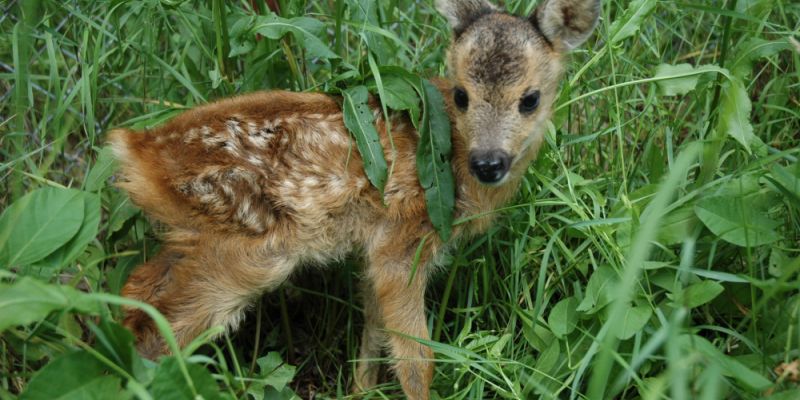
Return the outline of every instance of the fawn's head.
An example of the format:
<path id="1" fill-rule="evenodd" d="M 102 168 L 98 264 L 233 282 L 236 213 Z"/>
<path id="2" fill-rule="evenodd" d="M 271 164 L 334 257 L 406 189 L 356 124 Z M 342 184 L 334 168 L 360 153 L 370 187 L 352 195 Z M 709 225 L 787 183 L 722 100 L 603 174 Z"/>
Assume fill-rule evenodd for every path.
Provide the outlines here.
<path id="1" fill-rule="evenodd" d="M 548 119 L 562 73 L 561 56 L 586 40 L 594 28 L 600 13 L 600 0 L 544 0 L 530 16 L 525 18 L 511 15 L 502 11 L 486 0 L 436 0 L 436 7 L 448 20 L 453 30 L 453 40 L 448 52 L 447 61 L 450 77 L 455 86 L 451 94 L 455 105 L 455 126 L 469 147 L 470 172 L 483 184 L 502 184 L 512 165 L 529 151 L 535 151 L 541 141 L 544 123 Z"/>

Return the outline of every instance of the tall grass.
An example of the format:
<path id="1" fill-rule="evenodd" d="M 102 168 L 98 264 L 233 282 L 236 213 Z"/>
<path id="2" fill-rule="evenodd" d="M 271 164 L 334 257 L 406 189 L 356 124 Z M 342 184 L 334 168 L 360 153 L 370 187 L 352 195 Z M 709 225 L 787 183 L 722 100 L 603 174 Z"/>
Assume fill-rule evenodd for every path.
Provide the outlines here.
<path id="1" fill-rule="evenodd" d="M 429 326 L 437 359 L 433 398 L 460 399 L 493 398 L 647 399 L 800 398 L 800 279 L 800 117 L 800 3 L 788 0 L 647 1 L 606 0 L 597 34 L 568 58 L 569 68 L 542 154 L 530 169 L 515 201 L 499 211 L 499 221 L 484 235 L 459 246 L 429 290 Z M 152 364 L 132 351 L 130 335 L 117 324 L 124 301 L 116 297 L 129 271 L 158 247 L 157 231 L 110 181 L 114 162 L 103 148 L 104 135 L 111 127 L 153 127 L 192 106 L 239 93 L 272 88 L 326 92 L 358 81 L 376 66 L 398 65 L 427 77 L 441 74 L 448 29 L 429 2 L 402 0 L 157 1 L 13 0 L 0 5 L 0 202 L 5 210 L 0 224 L 0 398 L 72 398 L 121 396 L 142 398 L 339 398 L 347 396 L 362 323 L 358 291 L 360 264 L 355 258 L 323 271 L 305 271 L 255 305 L 241 331 L 213 344 L 201 339 L 181 353 Z M 335 58 L 291 32 L 277 39 L 251 30 L 256 17 L 270 15 L 269 5 L 278 4 L 281 18 L 311 17 L 322 24 L 302 22 Z M 366 398 L 401 398 L 400 387 L 389 378 Z M 517 13 L 531 12 L 534 2 L 509 0 L 504 7 Z M 52 235 L 45 244 L 29 238 L 35 235 Z M 83 219 L 63 220 L 83 209 Z M 33 246 L 24 251 L 11 245 L 22 242 Z"/>

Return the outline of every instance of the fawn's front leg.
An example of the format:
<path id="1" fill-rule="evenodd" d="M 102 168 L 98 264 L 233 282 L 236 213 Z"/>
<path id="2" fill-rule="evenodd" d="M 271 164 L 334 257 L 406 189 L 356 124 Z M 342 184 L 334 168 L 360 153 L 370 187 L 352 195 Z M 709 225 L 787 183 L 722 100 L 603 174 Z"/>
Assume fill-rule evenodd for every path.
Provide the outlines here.
<path id="1" fill-rule="evenodd" d="M 412 274 L 412 257 L 405 256 L 399 257 L 392 254 L 393 249 L 396 253 L 397 243 L 391 243 L 392 250 L 388 248 L 370 252 L 367 276 L 370 282 L 373 305 L 366 305 L 365 310 L 377 312 L 378 316 L 367 315 L 365 338 L 371 338 L 365 345 L 372 346 L 377 333 L 371 330 L 379 329 L 375 321 L 381 322 L 388 338 L 389 351 L 394 359 L 394 370 L 408 399 L 417 400 L 428 400 L 433 373 L 433 354 L 430 348 L 411 338 L 429 339 L 426 322 L 424 301 L 426 284 L 426 272 L 421 264 Z M 363 370 L 369 366 L 365 363 L 358 368 L 357 375 L 366 373 L 368 380 L 370 372 Z"/>

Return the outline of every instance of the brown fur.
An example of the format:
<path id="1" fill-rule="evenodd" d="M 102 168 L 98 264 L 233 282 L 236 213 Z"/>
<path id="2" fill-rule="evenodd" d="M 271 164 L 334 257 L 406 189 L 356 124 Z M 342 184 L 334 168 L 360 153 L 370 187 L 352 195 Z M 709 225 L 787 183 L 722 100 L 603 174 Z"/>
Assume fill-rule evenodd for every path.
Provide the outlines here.
<path id="1" fill-rule="evenodd" d="M 386 345 L 395 359 L 394 369 L 408 398 L 427 399 L 433 372 L 431 349 L 410 338 L 429 339 L 425 321 L 424 293 L 428 276 L 446 246 L 435 234 L 426 213 L 424 193 L 417 180 L 415 157 L 418 135 L 405 115 L 392 115 L 391 143 L 384 120 L 376 108 L 376 126 L 393 172 L 386 183 L 384 198 L 370 185 L 363 171 L 362 161 L 344 125 L 338 99 L 322 94 L 267 92 L 236 97 L 190 110 L 157 129 L 140 133 L 122 129 L 112 131 L 109 140 L 121 164 L 121 184 L 138 206 L 169 227 L 161 253 L 135 270 L 123 289 L 123 295 L 152 304 L 166 316 L 182 346 L 213 325 L 235 328 L 252 299 L 284 282 L 298 265 L 329 262 L 354 251 L 362 251 L 367 262 L 365 300 L 366 324 L 354 385 L 359 389 L 374 386 L 377 376 L 372 362 Z M 454 27 L 464 30 L 451 47 L 447 61 L 452 78 L 435 81 L 444 96 L 453 128 L 453 164 L 457 190 L 456 218 L 490 212 L 509 200 L 539 147 L 561 73 L 559 37 L 543 38 L 531 21 L 500 13 L 489 3 L 476 0 L 439 1 L 438 6 Z M 514 157 L 508 177 L 497 186 L 483 185 L 470 175 L 467 156 L 474 149 L 501 148 Z M 149 358 L 167 352 L 150 319 L 139 310 L 128 309 L 124 323 L 136 334 L 139 350 Z M 533 88 L 541 92 L 541 107 L 529 116 L 518 113 L 518 99 Z M 484 231 L 492 218 L 487 216 L 453 228 L 456 239 Z M 469 110 L 457 109 L 452 100 L 454 86 L 464 88 L 470 96 Z M 417 272 L 409 283 L 415 250 L 428 236 Z M 545 4 L 567 6 L 598 0 L 550 0 Z M 580 16 L 580 6 L 570 13 L 572 21 Z"/>

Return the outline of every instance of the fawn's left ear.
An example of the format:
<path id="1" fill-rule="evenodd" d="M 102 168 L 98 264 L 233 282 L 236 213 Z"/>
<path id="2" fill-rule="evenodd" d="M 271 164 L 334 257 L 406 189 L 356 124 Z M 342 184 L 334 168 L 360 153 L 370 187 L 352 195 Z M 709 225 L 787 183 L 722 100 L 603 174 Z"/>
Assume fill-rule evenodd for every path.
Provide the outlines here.
<path id="1" fill-rule="evenodd" d="M 578 47 L 589 37 L 596 25 L 601 11 L 601 0 L 544 0 L 530 17 L 531 21 L 551 43 L 568 51 Z"/>
<path id="2" fill-rule="evenodd" d="M 498 11 L 498 8 L 486 0 L 436 0 L 435 3 L 436 8 L 448 21 L 456 37 L 460 36 L 470 25 L 482 16 Z"/>

